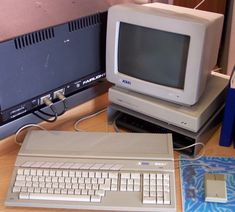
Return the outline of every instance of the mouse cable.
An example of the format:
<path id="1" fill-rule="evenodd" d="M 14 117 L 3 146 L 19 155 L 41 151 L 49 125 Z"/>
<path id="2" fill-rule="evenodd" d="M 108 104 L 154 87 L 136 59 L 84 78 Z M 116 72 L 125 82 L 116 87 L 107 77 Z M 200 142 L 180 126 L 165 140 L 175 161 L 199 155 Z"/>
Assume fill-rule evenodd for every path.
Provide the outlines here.
<path id="1" fill-rule="evenodd" d="M 42 130 L 47 130 L 47 129 L 37 124 L 34 124 L 33 123 L 25 125 L 18 129 L 16 133 L 15 134 L 14 140 L 17 145 L 21 146 L 22 144 L 22 142 L 18 141 L 18 138 L 17 138 L 20 133 L 25 129 L 29 128 L 34 127 L 38 128 Z"/>
<path id="2" fill-rule="evenodd" d="M 196 146 L 200 145 L 200 146 L 204 147 L 205 146 L 204 143 L 199 142 L 197 143 L 196 143 L 186 146 L 178 148 L 174 148 L 174 150 L 179 151 L 183 150 Z"/>
<path id="3" fill-rule="evenodd" d="M 181 159 L 174 159 L 174 161 L 181 161 L 183 160 L 194 161 L 199 159 L 205 155 L 205 144 L 200 142 L 196 143 L 183 147 L 179 148 L 174 148 L 175 151 L 179 151 L 184 150 L 190 148 L 194 146 L 200 146 L 198 145 L 202 146 L 202 153 L 195 155 L 195 157 L 192 157 L 188 156 L 187 158 Z"/>
<path id="4" fill-rule="evenodd" d="M 199 154 L 195 155 L 195 157 L 193 157 L 187 156 L 188 157 L 178 159 L 174 158 L 174 162 L 185 161 L 196 161 L 203 157 L 204 155 L 205 157 L 205 144 L 200 142 L 199 143 L 195 143 L 188 146 L 183 147 L 179 148 L 174 148 L 175 151 L 178 151 L 193 147 L 194 146 L 198 146 L 198 145 L 202 146 L 202 152 Z M 179 166 L 175 166 L 175 169 L 178 169 L 183 166 L 181 165 L 177 165 Z M 192 164 L 192 165 L 196 165 L 196 163 L 194 164 L 193 163 L 187 165 L 190 166 Z M 181 155 L 185 155 L 186 156 L 186 155 L 181 153 Z M 210 166 L 204 165 L 208 167 Z"/>
<path id="5" fill-rule="evenodd" d="M 87 115 L 83 117 L 82 117 L 75 122 L 74 126 L 74 130 L 77 131 L 82 131 L 78 126 L 81 122 L 96 116 L 108 110 L 106 109 L 108 108 L 104 108 L 102 109 L 97 111 L 89 115 Z"/>

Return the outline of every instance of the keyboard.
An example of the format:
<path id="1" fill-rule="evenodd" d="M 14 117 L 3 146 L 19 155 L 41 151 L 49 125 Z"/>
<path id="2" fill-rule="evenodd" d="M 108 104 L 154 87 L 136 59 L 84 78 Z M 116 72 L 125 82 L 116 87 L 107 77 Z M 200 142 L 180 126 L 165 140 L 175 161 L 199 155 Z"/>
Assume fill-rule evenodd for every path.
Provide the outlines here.
<path id="1" fill-rule="evenodd" d="M 43 140 L 44 134 L 36 132 L 30 135 L 31 138 L 23 144 L 22 149 L 17 158 L 16 165 L 10 185 L 6 202 L 6 206 L 13 206 L 57 208 L 67 208 L 97 210 L 144 211 L 175 211 L 175 179 L 173 161 L 165 158 L 163 153 L 161 160 L 157 160 L 151 156 L 151 150 L 149 157 L 145 156 L 147 148 L 139 149 L 140 145 L 142 139 L 164 138 L 165 142 L 171 146 L 171 136 L 167 135 L 156 136 L 148 134 L 142 137 L 137 136 L 137 134 L 115 133 L 108 134 L 108 138 L 106 133 L 93 133 L 97 140 L 101 139 L 104 143 L 111 138 L 110 143 L 115 143 L 115 139 L 126 139 L 126 148 L 129 144 L 129 148 L 135 148 L 134 152 L 130 150 L 125 151 L 131 155 L 125 158 L 126 152 L 122 152 L 120 156 L 114 156 L 118 151 L 114 151 L 112 144 L 108 144 L 108 148 L 104 149 L 104 152 L 97 153 L 99 149 L 93 140 L 92 145 L 97 147 L 96 151 L 90 149 L 89 157 L 80 155 L 78 158 L 70 155 L 57 154 L 62 150 L 62 146 L 55 151 L 50 151 L 50 144 L 48 145 L 49 151 L 45 151 L 41 153 L 45 157 L 40 157 L 40 150 L 43 148 L 42 143 L 37 143 L 41 134 Z M 77 132 L 75 137 L 86 139 L 87 137 L 92 138 L 89 133 L 79 135 Z M 52 134 L 47 138 L 58 137 L 58 133 Z M 137 150 L 142 152 L 138 157 L 134 156 Z M 152 149 L 154 144 L 159 142 L 154 141 L 149 143 Z M 123 144 L 115 146 L 121 150 Z M 109 154 L 110 148 L 113 153 L 113 157 Z M 127 141 L 127 138 L 132 139 L 132 143 Z M 59 147 L 62 141 L 57 141 Z M 83 142 L 76 142 L 83 146 Z M 35 135 L 37 139 L 31 140 Z M 60 131 L 59 135 L 65 136 Z M 72 147 L 77 147 L 71 142 Z M 133 147 L 134 143 L 139 148 Z M 69 133 L 64 137 L 69 137 Z M 165 148 L 166 152 L 170 148 Z M 35 154 L 34 158 L 31 154 Z M 74 138 L 70 137 L 71 141 Z M 36 145 L 39 148 L 35 149 Z M 35 153 L 32 152 L 34 148 Z"/>

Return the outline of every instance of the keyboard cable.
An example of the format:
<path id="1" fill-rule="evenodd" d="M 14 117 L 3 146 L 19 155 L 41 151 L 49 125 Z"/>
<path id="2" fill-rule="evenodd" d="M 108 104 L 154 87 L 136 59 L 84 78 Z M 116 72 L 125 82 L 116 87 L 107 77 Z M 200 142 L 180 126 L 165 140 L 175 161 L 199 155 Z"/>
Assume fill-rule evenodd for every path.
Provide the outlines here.
<path id="1" fill-rule="evenodd" d="M 21 146 L 22 144 L 22 142 L 18 141 L 18 135 L 25 129 L 29 128 L 34 127 L 38 128 L 42 130 L 47 130 L 47 129 L 37 124 L 34 124 L 33 123 L 25 125 L 18 129 L 16 133 L 15 134 L 14 140 L 17 145 Z"/>

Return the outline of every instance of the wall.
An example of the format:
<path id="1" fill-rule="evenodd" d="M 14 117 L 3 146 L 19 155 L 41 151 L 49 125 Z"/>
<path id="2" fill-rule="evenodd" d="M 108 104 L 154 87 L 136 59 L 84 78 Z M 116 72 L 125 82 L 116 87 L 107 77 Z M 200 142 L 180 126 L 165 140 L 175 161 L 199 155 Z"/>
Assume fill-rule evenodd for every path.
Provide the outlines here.
<path id="1" fill-rule="evenodd" d="M 222 72 L 230 75 L 234 65 L 235 65 L 235 7 L 234 0 L 231 0 L 227 2 L 226 16 L 225 15 L 224 29 L 221 46 L 218 65 L 222 68 Z"/>
<path id="2" fill-rule="evenodd" d="M 70 20 L 77 19 L 83 16 L 85 16 L 99 12 L 106 11 L 110 6 L 115 4 L 131 2 L 135 2 L 135 0 L 0 0 L 0 24 L 1 28 L 0 33 L 0 42 L 6 40 L 13 38 L 20 35 L 32 32 L 36 30 L 55 25 L 67 22 Z"/>
<path id="3" fill-rule="evenodd" d="M 232 70 L 235 65 L 235 4 L 233 4 L 233 9 L 231 27 L 230 40 L 229 45 L 228 56 L 228 60 L 227 73 L 230 74 Z"/>

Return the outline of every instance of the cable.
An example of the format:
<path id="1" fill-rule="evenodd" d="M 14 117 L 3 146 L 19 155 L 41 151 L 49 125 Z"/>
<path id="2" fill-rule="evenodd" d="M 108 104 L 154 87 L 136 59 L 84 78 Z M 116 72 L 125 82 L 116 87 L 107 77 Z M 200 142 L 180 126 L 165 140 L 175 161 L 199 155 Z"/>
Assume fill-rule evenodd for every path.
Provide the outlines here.
<path id="1" fill-rule="evenodd" d="M 221 72 L 222 68 L 216 68 L 212 70 L 211 71 L 212 74 L 215 72 L 219 73 L 220 70 Z M 221 74 L 221 73 L 220 72 L 220 74 Z"/>
<path id="2" fill-rule="evenodd" d="M 64 96 L 62 92 L 57 92 L 56 94 L 57 98 L 61 100 L 63 104 L 63 111 L 59 114 L 57 115 L 59 116 L 63 115 L 67 110 L 68 108 L 67 104 L 67 100 L 65 96 Z"/>
<path id="3" fill-rule="evenodd" d="M 194 8 L 195 9 L 196 9 L 203 4 L 206 0 L 203 0 L 197 4 Z"/>
<path id="4" fill-rule="evenodd" d="M 83 131 L 76 126 L 78 125 L 83 121 L 89 119 L 102 113 L 108 110 L 106 109 L 108 108 L 104 108 L 96 112 L 86 116 L 82 117 L 75 122 L 74 127 L 75 131 Z"/>
<path id="5" fill-rule="evenodd" d="M 179 151 L 183 150 L 196 146 L 201 145 L 202 147 L 206 146 L 204 144 L 199 142 L 200 143 L 195 143 L 187 146 L 178 148 L 174 148 L 174 150 Z"/>
<path id="6" fill-rule="evenodd" d="M 52 106 L 49 106 L 53 113 L 54 114 L 49 114 L 39 109 L 38 112 L 39 112 L 44 115 L 51 117 L 55 117 L 52 119 L 48 119 L 40 115 L 35 112 L 33 112 L 33 114 L 44 121 L 49 122 L 55 122 L 57 120 L 58 116 L 56 109 L 54 106 L 55 105 L 50 105 Z"/>
<path id="7" fill-rule="evenodd" d="M 51 117 L 55 117 L 52 119 L 48 119 L 40 115 L 34 111 L 33 114 L 44 121 L 49 122 L 55 122 L 57 120 L 58 114 L 54 105 L 51 100 L 47 97 L 45 97 L 44 99 L 43 97 L 43 102 L 50 108 L 53 113 L 54 114 L 50 114 L 45 112 L 40 109 L 39 108 L 38 112 L 46 116 Z"/>
<path id="8" fill-rule="evenodd" d="M 28 124 L 26 125 L 22 126 L 24 127 L 19 128 L 15 134 L 15 143 L 20 146 L 22 145 L 22 142 L 19 142 L 17 139 L 17 137 L 21 131 L 27 128 L 32 127 L 36 127 L 41 129 L 42 130 L 47 130 L 47 129 L 37 124 Z"/>
<path id="9" fill-rule="evenodd" d="M 113 122 L 113 127 L 116 133 L 117 131 L 117 133 L 120 132 L 121 132 L 117 125 L 116 126 L 116 121 Z"/>
<path id="10" fill-rule="evenodd" d="M 47 122 L 55 122 L 57 119 L 58 115 L 56 109 L 54 105 L 51 100 L 47 97 L 46 96 L 43 100 L 44 103 L 50 108 L 53 113 L 53 114 L 48 113 L 43 111 L 40 109 L 39 108 L 38 112 L 46 116 L 51 117 L 55 117 L 51 120 L 46 118 L 34 112 L 33 113 L 34 115 L 43 120 Z M 37 124 L 29 124 L 22 127 L 16 132 L 15 137 L 15 143 L 21 146 L 23 144 L 17 140 L 17 137 L 21 131 L 27 128 L 31 127 L 35 127 L 39 128 L 43 130 L 47 130 L 41 126 Z M 59 114 L 60 115 L 64 114 L 67 110 L 67 104 L 66 99 L 62 93 L 58 92 L 57 95 L 57 96 L 63 103 L 64 107 L 63 111 Z"/>
<path id="11" fill-rule="evenodd" d="M 174 162 L 183 161 L 195 161 L 201 158 L 206 154 L 204 154 L 205 152 L 205 144 L 201 143 L 196 143 L 185 147 L 179 148 L 174 148 L 174 150 L 178 151 L 183 150 L 188 148 L 192 148 L 190 147 L 200 145 L 202 146 L 202 153 L 195 156 L 196 157 L 190 158 L 189 159 L 189 155 L 187 158 L 179 159 L 174 158 Z M 179 169 L 182 165 L 177 165 L 179 166 L 175 166 L 175 169 Z M 188 164 L 184 166 L 190 165 L 189 166 L 192 164 Z M 196 165 L 198 164 L 194 164 L 192 165 Z"/>
<path id="12" fill-rule="evenodd" d="M 116 123 L 117 119 L 120 115 L 121 114 L 117 115 L 113 121 L 112 125 L 116 133 L 117 132 L 121 132 L 120 128 L 118 127 Z"/>
<path id="13" fill-rule="evenodd" d="M 174 150 L 178 151 L 193 147 L 194 146 L 201 145 L 202 147 L 202 153 L 195 156 L 196 157 L 191 158 L 187 157 L 189 158 L 181 159 L 174 159 L 174 161 L 180 161 L 184 160 L 193 161 L 197 160 L 204 156 L 205 151 L 205 147 L 204 143 L 196 143 L 185 147 L 179 148 L 174 148 Z"/>
<path id="14" fill-rule="evenodd" d="M 67 99 L 63 94 L 62 92 L 57 92 L 56 95 L 57 98 L 61 100 L 63 104 L 63 108 L 62 112 L 58 114 L 57 112 L 57 116 L 61 116 L 62 115 L 66 112 L 68 108 L 67 103 Z M 54 114 L 50 114 L 43 111 L 39 109 L 38 111 L 43 114 L 50 117 L 54 117 L 55 116 Z M 51 105 L 49 101 L 48 103 L 50 105 Z M 49 119 L 44 120 L 46 121 Z M 51 103 L 53 104 L 52 101 Z"/>

